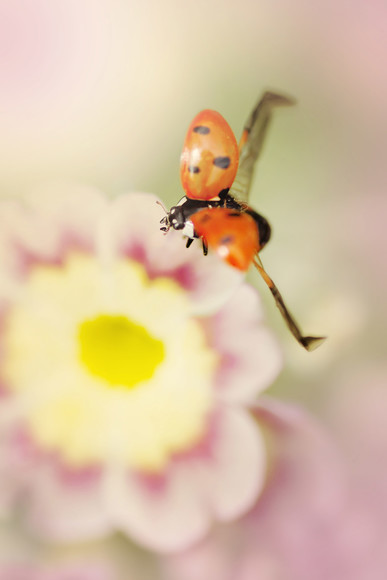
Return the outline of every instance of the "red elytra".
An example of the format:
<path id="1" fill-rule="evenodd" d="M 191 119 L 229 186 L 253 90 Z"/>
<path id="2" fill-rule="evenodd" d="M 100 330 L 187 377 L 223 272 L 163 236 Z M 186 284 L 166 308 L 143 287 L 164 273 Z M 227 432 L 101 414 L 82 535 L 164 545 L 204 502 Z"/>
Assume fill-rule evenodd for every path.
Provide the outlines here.
<path id="1" fill-rule="evenodd" d="M 239 154 L 237 141 L 229 125 L 219 112 L 207 109 L 196 115 L 190 125 L 186 135 L 181 156 L 180 171 L 182 185 L 187 197 L 192 199 L 209 200 L 219 195 L 220 191 L 230 188 L 235 178 L 238 168 Z"/>
<path id="2" fill-rule="evenodd" d="M 196 233 L 200 237 L 204 239 L 208 246 L 214 250 L 222 259 L 232 266 L 240 270 L 245 271 L 249 268 L 260 248 L 258 228 L 255 221 L 249 214 L 219 207 L 220 208 L 204 209 L 192 215 L 191 219 Z"/>

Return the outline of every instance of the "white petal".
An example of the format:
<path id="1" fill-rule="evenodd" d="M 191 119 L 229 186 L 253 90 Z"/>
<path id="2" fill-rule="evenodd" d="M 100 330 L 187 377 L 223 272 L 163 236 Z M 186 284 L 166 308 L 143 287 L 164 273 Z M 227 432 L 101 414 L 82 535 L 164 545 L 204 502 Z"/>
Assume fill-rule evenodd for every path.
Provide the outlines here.
<path id="1" fill-rule="evenodd" d="M 104 505 L 102 478 L 97 474 L 82 476 L 64 476 L 55 465 L 45 464 L 36 469 L 28 484 L 27 490 L 29 501 L 26 510 L 26 517 L 27 523 L 38 536 L 57 541 L 80 541 L 91 538 L 97 538 L 103 536 L 111 531 L 111 523 L 108 518 Z"/>
<path id="2" fill-rule="evenodd" d="M 204 499 L 192 468 L 192 464 L 188 463 L 174 468 L 160 484 L 153 487 L 139 480 L 130 477 L 124 478 L 119 473 L 110 483 L 110 490 L 108 501 L 112 521 L 125 532 L 150 548 L 162 552 L 168 552 L 184 549 L 203 536 L 209 528 L 211 515 L 207 503 Z"/>
<path id="3" fill-rule="evenodd" d="M 222 415 L 219 435 L 215 451 L 214 465 L 209 479 L 210 487 L 209 491 L 215 508 L 215 515 L 221 520 L 228 520 L 239 516 L 253 505 L 263 487 L 266 470 L 266 456 L 264 442 L 258 426 L 254 420 L 245 412 L 229 407 Z"/>
<path id="4" fill-rule="evenodd" d="M 252 506 L 263 486 L 266 465 L 263 441 L 258 427 L 254 420 L 243 411 L 227 409 L 220 420 L 212 457 L 188 457 L 173 464 L 165 475 L 155 479 L 154 485 L 133 477 L 124 481 L 118 473 L 112 478 L 108 501 L 112 514 L 112 519 L 127 533 L 151 548 L 160 551 L 166 552 L 184 549 L 203 536 L 207 531 L 212 519 L 228 520 L 239 516 Z"/>
<path id="5" fill-rule="evenodd" d="M 253 401 L 258 394 L 269 386 L 280 372 L 282 364 L 282 355 L 277 342 L 270 330 L 263 324 L 261 305 L 256 291 L 251 286 L 241 285 L 227 305 L 210 320 L 206 321 L 205 325 L 208 331 L 210 343 L 221 355 L 221 361 L 217 377 L 218 395 L 223 401 L 244 403 Z"/>
<path id="6" fill-rule="evenodd" d="M 2 204 L 0 217 L 3 221 L 9 235 L 26 251 L 41 258 L 50 257 L 61 248 L 64 242 L 83 243 L 89 246 L 93 245 L 96 222 L 104 212 L 108 200 L 98 191 L 87 187 L 52 184 L 33 192 L 27 207 L 20 203 L 14 203 Z"/>

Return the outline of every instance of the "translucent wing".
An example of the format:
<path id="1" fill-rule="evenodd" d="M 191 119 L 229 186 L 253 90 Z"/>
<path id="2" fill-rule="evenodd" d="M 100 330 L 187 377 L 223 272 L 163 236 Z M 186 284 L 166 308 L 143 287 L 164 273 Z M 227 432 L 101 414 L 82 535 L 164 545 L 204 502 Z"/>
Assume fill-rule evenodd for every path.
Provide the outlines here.
<path id="1" fill-rule="evenodd" d="M 254 264 L 272 293 L 277 306 L 290 331 L 298 342 L 308 351 L 316 350 L 326 339 L 326 337 L 303 336 L 298 325 L 286 306 L 282 297 L 282 296 L 274 282 L 264 268 L 261 260 L 257 252 L 254 260 Z"/>
<path id="2" fill-rule="evenodd" d="M 295 100 L 282 95 L 270 92 L 265 92 L 251 113 L 245 125 L 239 145 L 239 167 L 234 181 L 229 193 L 239 201 L 247 202 L 248 200 L 255 164 L 260 154 L 271 118 L 273 108 L 280 106 L 287 106 L 295 104 Z"/>

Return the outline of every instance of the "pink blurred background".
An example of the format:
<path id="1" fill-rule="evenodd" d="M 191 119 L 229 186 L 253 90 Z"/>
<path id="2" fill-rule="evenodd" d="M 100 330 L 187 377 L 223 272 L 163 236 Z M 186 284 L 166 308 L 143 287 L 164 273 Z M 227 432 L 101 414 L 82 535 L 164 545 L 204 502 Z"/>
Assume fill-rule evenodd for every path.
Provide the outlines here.
<path id="1" fill-rule="evenodd" d="M 136 0 L 34 0 L 0 0 L 0 197 L 28 198 L 30 191 L 49 181 L 79 182 L 94 185 L 113 197 L 130 190 L 155 192 L 170 206 L 182 196 L 177 164 L 185 132 L 192 117 L 202 108 L 218 109 L 228 120 L 238 137 L 251 107 L 266 88 L 296 97 L 298 106 L 277 112 L 253 186 L 252 203 L 273 224 L 273 238 L 262 258 L 305 331 L 329 335 L 327 343 L 313 354 L 304 354 L 289 336 L 257 274 L 249 277 L 262 291 L 268 321 L 274 326 L 285 350 L 285 369 L 271 393 L 301 403 L 321 419 L 346 457 L 354 474 L 365 476 L 370 491 L 380 478 L 380 458 L 387 446 L 387 428 L 372 433 L 374 408 L 387 420 L 385 367 L 387 198 L 386 156 L 387 142 L 387 7 L 386 2 L 278 0 L 202 1 L 186 3 L 175 0 L 140 2 Z M 7 545 L 17 554 L 35 549 L 12 533 Z M 364 466 L 362 458 L 375 457 Z"/>

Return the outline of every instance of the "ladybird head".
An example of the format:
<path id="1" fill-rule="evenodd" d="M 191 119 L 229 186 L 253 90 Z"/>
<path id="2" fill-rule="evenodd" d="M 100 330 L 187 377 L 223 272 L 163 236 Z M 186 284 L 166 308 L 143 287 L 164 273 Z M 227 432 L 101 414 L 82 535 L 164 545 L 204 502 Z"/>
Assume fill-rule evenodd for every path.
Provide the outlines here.
<path id="1" fill-rule="evenodd" d="M 174 229 L 179 230 L 184 229 L 186 221 L 184 213 L 182 206 L 176 205 L 178 206 L 173 206 L 170 210 L 159 222 L 164 225 L 160 229 L 165 232 L 168 232 L 171 227 Z"/>

